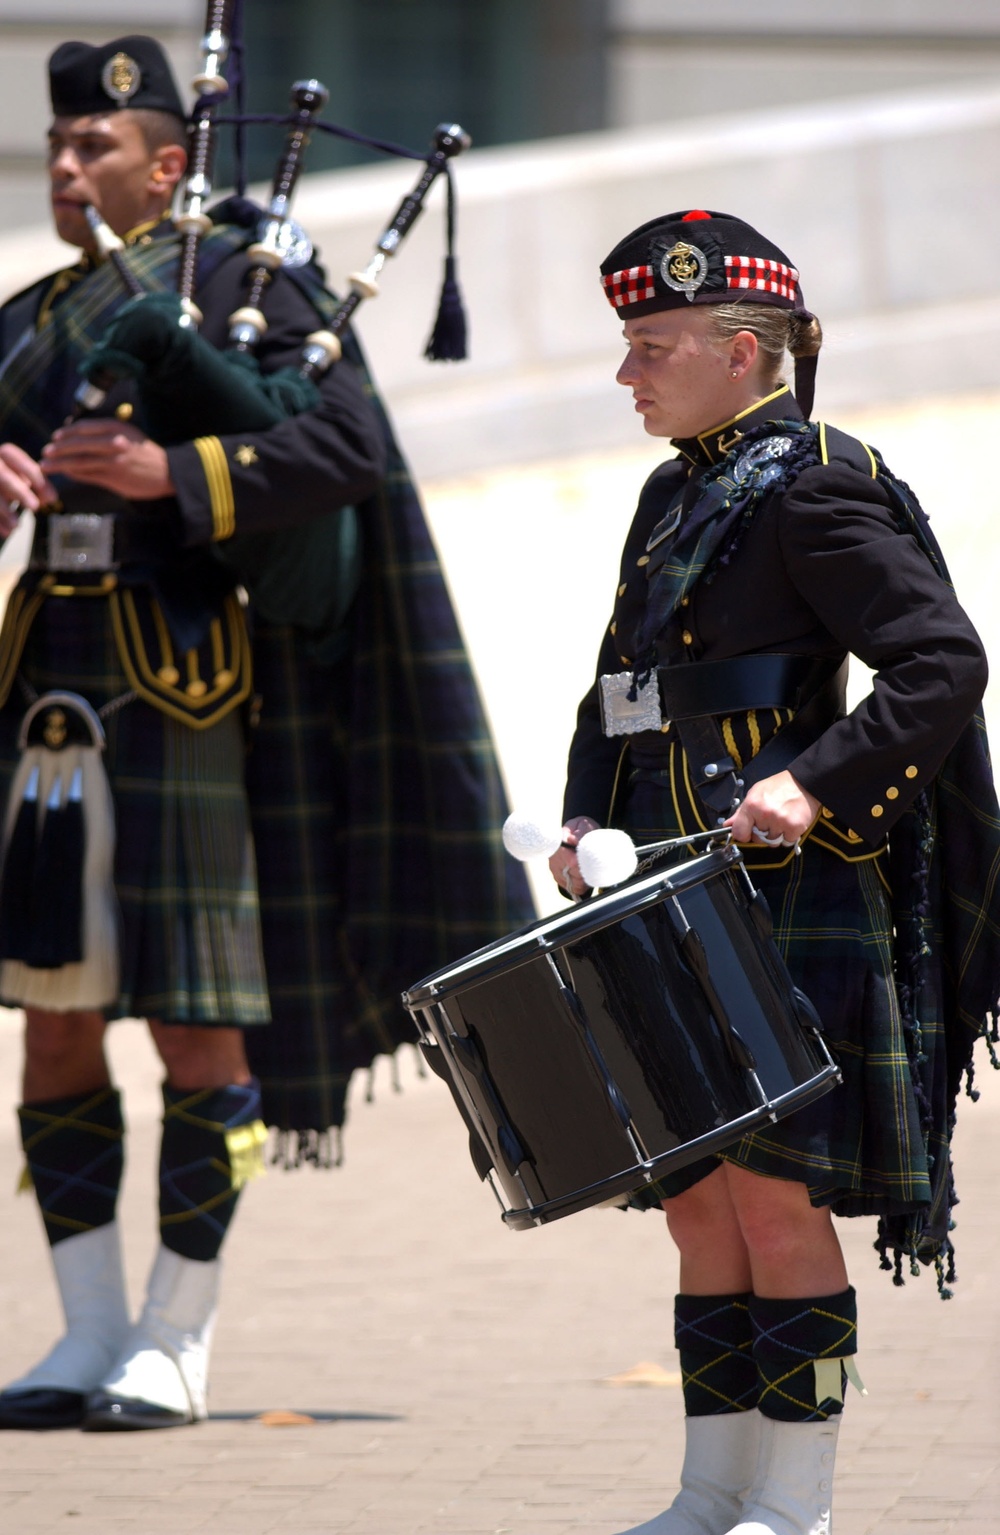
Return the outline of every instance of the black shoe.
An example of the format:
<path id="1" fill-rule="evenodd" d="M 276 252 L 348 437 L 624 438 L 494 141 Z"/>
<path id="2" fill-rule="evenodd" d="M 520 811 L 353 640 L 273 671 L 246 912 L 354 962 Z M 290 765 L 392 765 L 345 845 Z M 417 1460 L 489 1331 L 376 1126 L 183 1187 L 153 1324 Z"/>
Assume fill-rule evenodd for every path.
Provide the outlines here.
<path id="1" fill-rule="evenodd" d="M 119 1396 L 103 1390 L 88 1395 L 81 1417 L 83 1431 L 120 1431 L 171 1428 L 190 1424 L 195 1421 L 191 1412 L 179 1412 L 155 1403 Z"/>
<path id="2" fill-rule="evenodd" d="M 52 1430 L 79 1427 L 83 1422 L 85 1410 L 85 1397 L 83 1393 L 54 1387 L 39 1387 L 22 1390 L 7 1390 L 0 1392 L 0 1429 Z"/>

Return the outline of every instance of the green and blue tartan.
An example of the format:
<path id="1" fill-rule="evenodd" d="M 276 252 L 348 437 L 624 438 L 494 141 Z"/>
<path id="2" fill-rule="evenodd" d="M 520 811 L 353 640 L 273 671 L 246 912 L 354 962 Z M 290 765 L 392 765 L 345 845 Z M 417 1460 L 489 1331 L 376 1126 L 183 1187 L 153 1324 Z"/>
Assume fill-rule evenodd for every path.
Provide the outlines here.
<path id="1" fill-rule="evenodd" d="M 109 1016 L 143 1016 L 181 1024 L 243 1027 L 266 1023 L 270 1016 L 261 950 L 252 839 L 243 777 L 244 743 L 240 717 L 235 711 L 207 730 L 193 730 L 137 698 L 106 718 L 106 763 L 116 816 L 115 885 L 121 916 L 121 992 Z M 56 688 L 79 693 L 98 709 L 128 692 L 103 597 L 46 598 L 44 623 L 35 622 L 27 638 L 19 674 L 37 694 Z M 17 763 L 17 734 L 27 701 L 17 683 L 0 715 L 0 788 L 6 797 Z"/>
<path id="2" fill-rule="evenodd" d="M 357 509 L 363 549 L 360 587 L 343 634 L 344 659 L 326 666 L 310 655 L 315 640 L 289 627 L 254 626 L 254 672 L 263 704 L 259 740 L 249 756 L 248 781 L 257 853 L 266 961 L 275 1027 L 250 1039 L 252 1068 L 260 1079 L 267 1123 L 298 1134 L 297 1154 L 324 1157 L 315 1137 L 343 1122 L 343 1096 L 351 1073 L 415 1036 L 399 995 L 425 976 L 531 920 L 534 912 L 523 869 L 505 855 L 499 835 L 508 809 L 494 747 L 439 562 L 415 488 L 383 411 L 389 463 L 381 489 Z M 349 337 L 346 353 L 364 366 Z"/>

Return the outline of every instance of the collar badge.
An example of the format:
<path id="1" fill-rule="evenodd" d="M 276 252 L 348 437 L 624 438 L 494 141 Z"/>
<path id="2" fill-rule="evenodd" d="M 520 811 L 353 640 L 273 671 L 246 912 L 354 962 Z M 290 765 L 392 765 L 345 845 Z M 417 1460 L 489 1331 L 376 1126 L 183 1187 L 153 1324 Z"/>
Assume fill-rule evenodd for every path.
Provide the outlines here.
<path id="1" fill-rule="evenodd" d="M 100 76 L 102 86 L 106 94 L 120 107 L 124 107 L 139 89 L 141 82 L 141 68 L 135 60 L 123 52 L 118 52 L 105 63 Z"/>
<path id="2" fill-rule="evenodd" d="M 703 251 L 689 243 L 680 240 L 661 257 L 660 273 L 663 280 L 672 290 L 685 293 L 690 303 L 708 275 L 708 260 Z"/>

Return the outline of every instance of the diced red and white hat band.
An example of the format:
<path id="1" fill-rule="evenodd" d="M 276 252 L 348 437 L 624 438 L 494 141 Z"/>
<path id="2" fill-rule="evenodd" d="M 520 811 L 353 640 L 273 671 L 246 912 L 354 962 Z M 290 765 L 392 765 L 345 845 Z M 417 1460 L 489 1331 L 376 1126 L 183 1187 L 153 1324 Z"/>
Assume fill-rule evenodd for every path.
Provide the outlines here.
<path id="1" fill-rule="evenodd" d="M 789 300 L 794 300 L 799 274 L 796 269 L 773 259 L 758 257 L 725 255 L 725 262 L 728 288 L 772 293 Z"/>
<path id="2" fill-rule="evenodd" d="M 654 284 L 654 268 L 650 265 L 644 264 L 603 275 L 601 281 L 608 299 L 614 308 L 622 308 L 630 304 L 653 299 L 656 295 Z"/>

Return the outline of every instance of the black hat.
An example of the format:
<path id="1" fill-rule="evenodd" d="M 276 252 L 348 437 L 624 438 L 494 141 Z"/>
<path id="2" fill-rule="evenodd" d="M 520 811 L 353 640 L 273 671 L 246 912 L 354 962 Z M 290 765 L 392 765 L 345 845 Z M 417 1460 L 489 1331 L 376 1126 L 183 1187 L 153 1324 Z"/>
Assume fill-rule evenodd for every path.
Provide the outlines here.
<path id="1" fill-rule="evenodd" d="M 608 301 L 626 319 L 694 304 L 716 304 L 741 300 L 788 309 L 807 319 L 813 318 L 803 303 L 798 272 L 785 254 L 746 222 L 725 213 L 696 209 L 668 214 L 644 224 L 620 241 L 601 265 L 601 280 Z M 817 362 L 816 354 L 795 358 L 795 394 L 805 416 L 811 413 Z"/>
<path id="2" fill-rule="evenodd" d="M 741 299 L 793 309 L 803 309 L 797 272 L 784 253 L 750 226 L 731 215 L 699 209 L 677 212 L 650 221 L 622 239 L 601 265 L 602 283 L 610 304 L 629 318 L 695 303 L 720 303 Z"/>
<path id="3" fill-rule="evenodd" d="M 52 109 L 55 116 L 81 116 L 106 112 L 113 109 L 140 108 L 169 112 L 184 120 L 186 112 L 166 56 L 160 44 L 149 36 L 130 35 L 96 46 L 77 41 L 64 42 L 51 55 L 48 65 Z"/>

